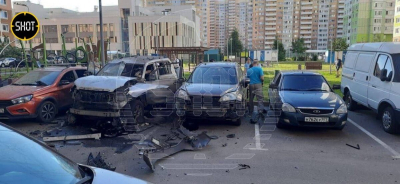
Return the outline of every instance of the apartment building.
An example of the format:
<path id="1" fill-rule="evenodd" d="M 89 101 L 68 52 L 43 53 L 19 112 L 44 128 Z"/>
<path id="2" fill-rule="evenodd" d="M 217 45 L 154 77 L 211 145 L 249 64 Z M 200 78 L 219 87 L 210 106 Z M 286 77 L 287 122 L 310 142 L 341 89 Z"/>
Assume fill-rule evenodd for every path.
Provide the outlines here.
<path id="1" fill-rule="evenodd" d="M 14 40 L 14 36 L 12 34 L 10 30 L 10 26 L 12 18 L 12 11 L 11 0 L 0 0 L 0 24 L 1 22 L 0 29 L 0 40 L 3 41 L 6 36 L 10 41 Z"/>
<path id="2" fill-rule="evenodd" d="M 357 1 L 351 0 L 346 0 L 346 5 L 344 21 L 345 29 L 344 28 L 346 40 L 349 44 L 369 42 L 384 42 L 393 40 L 393 33 L 397 30 L 392 28 L 396 25 L 394 21 L 396 0 L 382 0 L 378 1 L 368 0 L 362 0 Z"/>
<path id="3" fill-rule="evenodd" d="M 400 1 L 397 0 L 395 6 L 395 11 L 394 22 L 393 39 L 394 42 L 400 42 Z"/>
<path id="4" fill-rule="evenodd" d="M 109 50 L 122 52 L 132 54 L 148 55 L 156 52 L 156 47 L 189 47 L 200 46 L 199 35 L 195 9 L 191 6 L 143 7 L 142 1 L 130 0 L 120 0 L 118 6 L 103 6 L 103 22 L 104 40 L 109 40 Z M 32 41 L 34 47 L 42 43 L 42 33 L 45 33 L 46 45 L 47 50 L 58 52 L 60 53 L 62 48 L 62 41 L 61 34 L 65 36 L 66 50 L 73 50 L 76 46 L 75 42 L 76 38 L 83 38 L 86 43 L 96 43 L 100 38 L 100 29 L 98 8 L 94 7 L 94 12 L 78 12 L 61 8 L 45 8 L 41 5 L 24 1 L 19 2 L 20 3 L 30 7 L 30 11 L 35 14 L 38 18 L 42 27 L 39 33 Z M 27 7 L 14 4 L 14 14 L 23 11 Z M 78 39 L 78 47 L 84 42 Z M 29 47 L 27 42 L 25 47 Z"/>

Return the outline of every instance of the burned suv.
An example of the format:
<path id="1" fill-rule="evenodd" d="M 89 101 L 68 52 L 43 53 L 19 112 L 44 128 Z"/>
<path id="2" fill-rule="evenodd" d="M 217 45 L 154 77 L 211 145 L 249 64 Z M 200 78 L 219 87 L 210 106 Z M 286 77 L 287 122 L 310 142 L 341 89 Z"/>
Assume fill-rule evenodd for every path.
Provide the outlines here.
<path id="1" fill-rule="evenodd" d="M 148 112 L 154 115 L 161 115 L 168 116 L 173 112 L 174 106 L 174 92 L 181 86 L 174 68 L 173 64 L 168 58 L 137 56 L 139 57 L 125 58 L 111 61 L 94 76 L 88 76 L 77 80 L 72 91 L 73 95 L 73 106 L 70 110 L 68 120 L 70 123 L 74 123 L 83 118 L 97 119 L 114 125 L 119 124 L 127 131 L 140 131 L 145 129 L 144 122 L 144 113 Z"/>

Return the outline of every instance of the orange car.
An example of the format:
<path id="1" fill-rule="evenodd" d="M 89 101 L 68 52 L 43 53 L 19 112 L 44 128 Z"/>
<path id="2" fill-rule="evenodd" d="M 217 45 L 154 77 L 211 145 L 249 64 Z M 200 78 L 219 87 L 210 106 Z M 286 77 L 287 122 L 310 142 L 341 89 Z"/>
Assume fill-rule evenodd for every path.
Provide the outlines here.
<path id="1" fill-rule="evenodd" d="M 0 87 L 0 119 L 36 118 L 43 122 L 51 122 L 55 117 L 60 109 L 70 106 L 72 102 L 70 91 L 74 84 L 73 84 L 76 79 L 84 76 L 86 68 L 82 67 L 58 67 L 52 67 L 36 69 L 28 73 L 12 84 L 4 87 Z"/>

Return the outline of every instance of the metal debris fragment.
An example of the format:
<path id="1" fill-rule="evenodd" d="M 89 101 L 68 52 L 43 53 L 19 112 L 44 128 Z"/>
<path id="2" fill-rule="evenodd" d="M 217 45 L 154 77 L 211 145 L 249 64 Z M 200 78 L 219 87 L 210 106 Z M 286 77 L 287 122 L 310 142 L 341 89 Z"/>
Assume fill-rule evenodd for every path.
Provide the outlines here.
<path id="1" fill-rule="evenodd" d="M 246 169 L 250 169 L 251 167 L 249 165 L 243 164 L 238 164 L 240 168 L 238 169 L 241 170 Z"/>
<path id="2" fill-rule="evenodd" d="M 94 158 L 92 153 L 89 154 L 87 161 L 87 165 L 93 166 L 96 167 L 105 169 L 113 171 L 115 171 L 116 167 L 113 168 L 106 164 L 102 157 L 101 158 L 100 151 L 96 157 L 95 156 Z"/>
<path id="3" fill-rule="evenodd" d="M 229 138 L 235 138 L 235 134 L 230 134 L 225 137 Z"/>

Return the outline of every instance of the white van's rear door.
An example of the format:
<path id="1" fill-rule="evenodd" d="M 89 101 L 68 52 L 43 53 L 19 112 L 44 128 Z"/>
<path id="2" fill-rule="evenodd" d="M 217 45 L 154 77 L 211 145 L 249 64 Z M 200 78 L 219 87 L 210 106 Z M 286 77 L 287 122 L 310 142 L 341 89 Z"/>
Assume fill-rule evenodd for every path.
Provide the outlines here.
<path id="1" fill-rule="evenodd" d="M 372 64 L 375 57 L 376 53 L 372 52 L 361 52 L 358 57 L 353 71 L 353 81 L 354 79 L 353 85 L 351 89 L 351 94 L 354 100 L 366 106 L 367 106 L 368 102 L 368 88 L 370 76 L 369 72 Z"/>
<path id="2" fill-rule="evenodd" d="M 371 77 L 369 84 L 368 93 L 368 105 L 372 108 L 376 110 L 377 110 L 380 102 L 385 99 L 390 99 L 391 82 L 385 81 L 381 81 L 380 77 L 381 71 L 382 69 L 386 69 L 388 70 L 387 77 L 392 71 L 393 73 L 393 66 L 391 56 L 386 54 L 380 54 L 374 62 L 374 64 L 370 71 Z"/>

